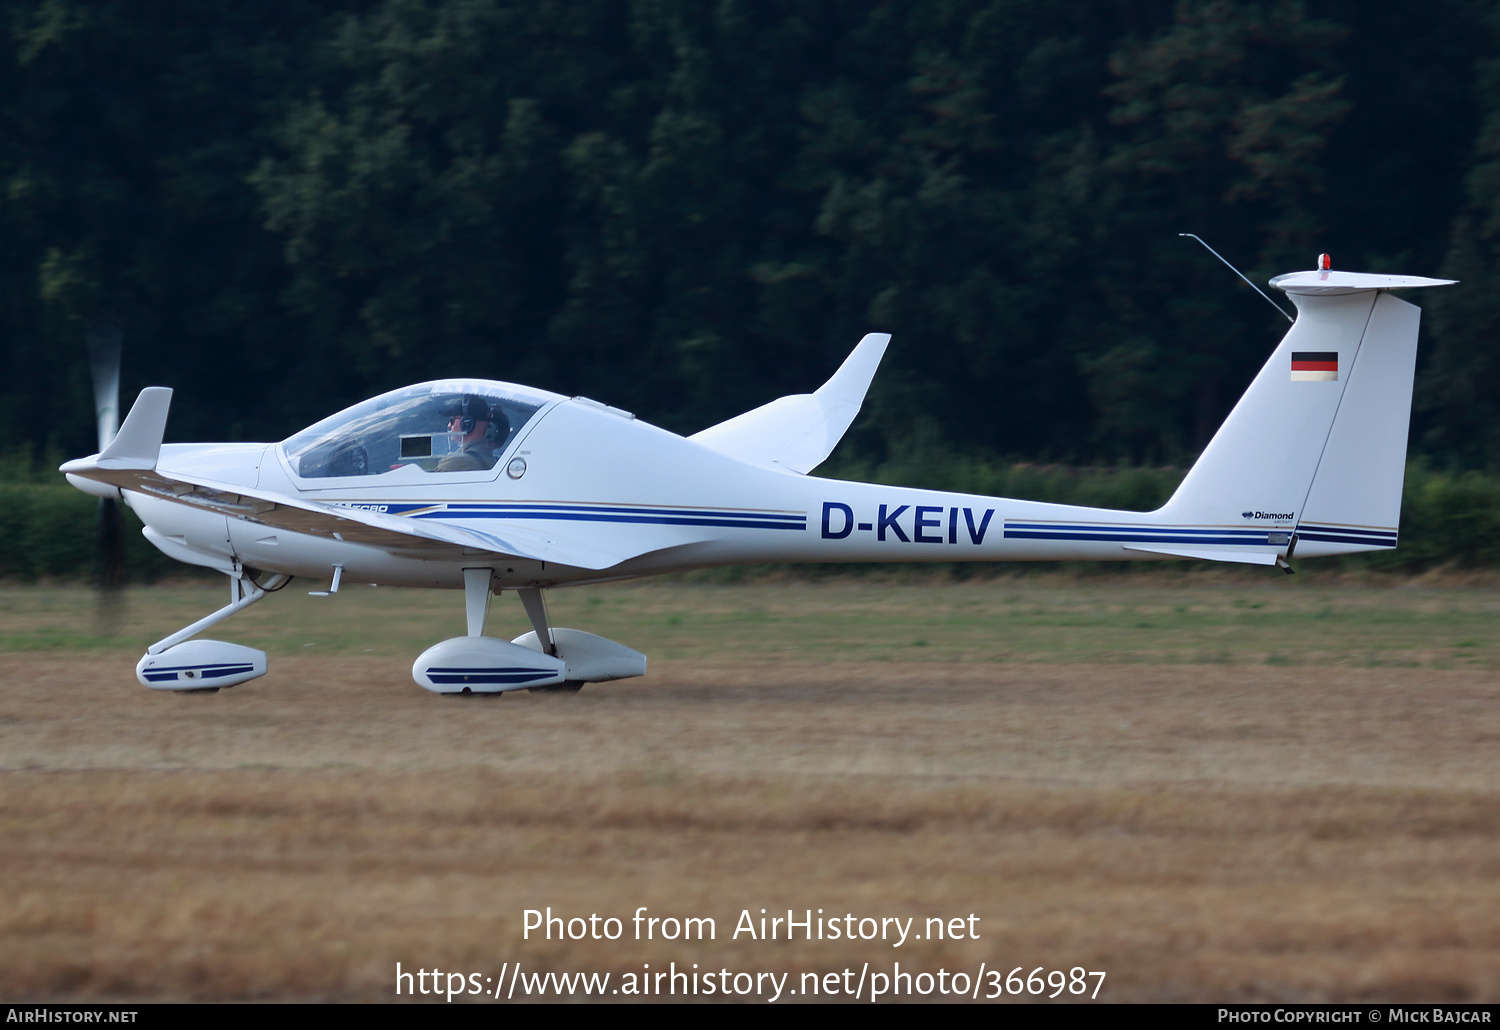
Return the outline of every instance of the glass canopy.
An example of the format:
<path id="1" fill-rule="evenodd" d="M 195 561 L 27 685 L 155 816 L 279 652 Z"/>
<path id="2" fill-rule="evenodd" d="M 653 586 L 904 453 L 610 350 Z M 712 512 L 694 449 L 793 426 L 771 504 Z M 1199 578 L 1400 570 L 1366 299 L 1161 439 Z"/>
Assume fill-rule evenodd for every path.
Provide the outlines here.
<path id="1" fill-rule="evenodd" d="M 379 475 L 412 465 L 437 474 L 490 469 L 517 433 L 545 406 L 564 398 L 544 391 L 487 380 L 454 379 L 419 384 L 386 393 L 334 414 L 284 441 L 282 447 L 294 473 L 303 479 Z"/>

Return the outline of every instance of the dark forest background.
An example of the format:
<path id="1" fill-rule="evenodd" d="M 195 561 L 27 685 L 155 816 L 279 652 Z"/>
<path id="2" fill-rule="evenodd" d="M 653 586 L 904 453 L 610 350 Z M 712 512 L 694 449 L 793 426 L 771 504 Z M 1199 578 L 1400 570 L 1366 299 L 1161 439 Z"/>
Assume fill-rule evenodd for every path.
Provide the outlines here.
<path id="1" fill-rule="evenodd" d="M 407 382 L 456 375 L 503 379 L 596 398 L 687 433 L 781 395 L 816 388 L 867 330 L 895 337 L 844 459 L 879 465 L 904 448 L 1069 463 L 1183 464 L 1201 447 L 1286 327 L 1283 319 L 1183 232 L 1199 233 L 1259 283 L 1330 252 L 1338 268 L 1461 278 L 1463 285 L 1410 298 L 1426 306 L 1412 449 L 1436 468 L 1500 471 L 1500 20 L 1495 4 L 1466 0 L 1227 3 L 1223 0 L 860 0 L 530 0 L 258 0 L 244 5 L 6 0 L 0 30 L 0 428 L 5 450 L 45 460 L 95 449 L 84 328 L 102 314 L 125 326 L 125 404 L 148 383 L 178 388 L 168 439 L 278 439 L 348 403 Z"/>

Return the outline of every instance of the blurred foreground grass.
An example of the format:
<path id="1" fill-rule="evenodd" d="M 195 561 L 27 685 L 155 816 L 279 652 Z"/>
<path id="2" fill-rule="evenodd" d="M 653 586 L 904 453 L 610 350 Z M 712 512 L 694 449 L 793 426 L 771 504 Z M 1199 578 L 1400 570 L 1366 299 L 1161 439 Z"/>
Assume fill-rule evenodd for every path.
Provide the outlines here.
<path id="1" fill-rule="evenodd" d="M 762 579 L 738 584 L 655 581 L 553 590 L 547 596 L 554 624 L 589 630 L 665 660 L 728 660 L 1329 665 L 1494 668 L 1500 659 L 1500 591 L 1439 581 L 1401 580 L 1378 586 L 1336 576 L 1154 574 L 1087 577 L 1044 574 L 961 581 L 926 575 Z M 439 640 L 465 632 L 461 593 L 348 585 L 334 598 L 308 597 L 309 584 L 298 582 L 203 634 L 265 649 L 274 656 L 340 654 L 410 658 Z M 136 651 L 227 602 L 223 586 L 190 583 L 129 588 L 113 628 L 101 629 L 92 592 L 82 587 L 0 586 L 0 652 L 125 649 Z M 488 635 L 510 639 L 530 628 L 515 596 L 503 595 L 492 602 Z"/>

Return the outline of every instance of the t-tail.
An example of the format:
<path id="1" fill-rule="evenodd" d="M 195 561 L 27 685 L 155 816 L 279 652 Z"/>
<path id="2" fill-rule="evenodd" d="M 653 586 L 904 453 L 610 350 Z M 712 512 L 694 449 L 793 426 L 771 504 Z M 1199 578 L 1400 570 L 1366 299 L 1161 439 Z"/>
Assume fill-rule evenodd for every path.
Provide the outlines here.
<path id="1" fill-rule="evenodd" d="M 1294 553 L 1306 557 L 1393 548 L 1397 542 L 1420 310 L 1387 291 L 1450 284 L 1449 280 L 1330 271 L 1326 269 L 1282 275 L 1270 283 L 1288 294 L 1298 309 L 1298 318 L 1169 501 L 1152 516 L 1160 524 L 1266 532 L 1272 543 L 1286 543 L 1279 564 Z"/>

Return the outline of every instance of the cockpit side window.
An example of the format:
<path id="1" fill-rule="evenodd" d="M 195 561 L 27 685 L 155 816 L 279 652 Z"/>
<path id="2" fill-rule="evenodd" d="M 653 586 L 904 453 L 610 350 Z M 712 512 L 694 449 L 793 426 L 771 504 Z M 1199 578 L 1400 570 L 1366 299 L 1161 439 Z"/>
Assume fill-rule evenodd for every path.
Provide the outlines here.
<path id="1" fill-rule="evenodd" d="M 434 473 L 473 472 L 491 469 L 511 439 L 541 408 L 545 401 L 511 395 L 481 381 L 453 381 L 413 387 L 386 394 L 340 412 L 285 441 L 282 447 L 295 473 L 302 479 L 381 475 L 410 465 Z"/>

